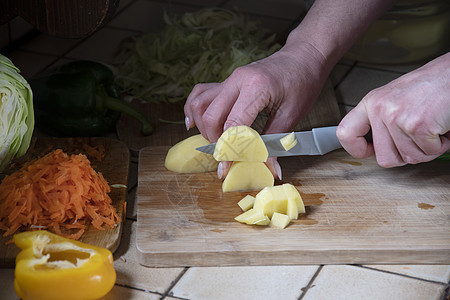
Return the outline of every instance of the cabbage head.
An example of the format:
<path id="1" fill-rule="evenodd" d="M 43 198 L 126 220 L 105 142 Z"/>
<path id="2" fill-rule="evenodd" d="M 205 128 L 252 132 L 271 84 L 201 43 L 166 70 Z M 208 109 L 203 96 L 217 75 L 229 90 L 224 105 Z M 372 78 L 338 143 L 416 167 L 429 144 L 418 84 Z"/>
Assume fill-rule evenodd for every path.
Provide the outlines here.
<path id="1" fill-rule="evenodd" d="M 0 172 L 8 166 L 14 157 L 19 157 L 26 153 L 30 143 L 34 127 L 33 99 L 31 87 L 28 83 L 19 73 L 19 69 L 6 57 L 0 54 Z"/>

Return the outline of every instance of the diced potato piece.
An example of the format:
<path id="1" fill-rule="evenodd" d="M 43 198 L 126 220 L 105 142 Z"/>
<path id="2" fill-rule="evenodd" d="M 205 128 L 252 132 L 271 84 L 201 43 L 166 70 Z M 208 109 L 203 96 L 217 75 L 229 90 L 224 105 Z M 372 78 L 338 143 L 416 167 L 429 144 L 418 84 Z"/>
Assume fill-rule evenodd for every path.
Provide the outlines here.
<path id="1" fill-rule="evenodd" d="M 300 194 L 297 188 L 291 184 L 287 183 L 282 185 L 284 187 L 286 195 L 287 195 L 288 199 L 294 199 L 297 205 L 298 213 L 305 213 L 305 207 Z"/>
<path id="2" fill-rule="evenodd" d="M 280 139 L 280 142 L 283 147 L 286 151 L 288 151 L 296 145 L 298 141 L 297 140 L 294 132 L 293 132 L 289 134 Z"/>
<path id="3" fill-rule="evenodd" d="M 261 211 L 270 218 L 271 218 L 274 212 L 286 213 L 287 207 L 287 198 L 284 187 L 281 185 L 278 186 L 266 187 L 257 194 L 255 202 L 253 208 Z"/>
<path id="4" fill-rule="evenodd" d="M 296 201 L 293 198 L 289 197 L 288 196 L 287 202 L 287 206 L 286 213 L 289 217 L 291 219 L 298 219 L 298 215 L 299 213 Z"/>
<path id="5" fill-rule="evenodd" d="M 236 217 L 235 216 L 235 220 L 240 222 L 242 223 L 256 225 L 268 225 L 270 222 L 269 218 L 260 211 L 253 209 L 249 209 L 249 210 L 243 213 Z"/>
<path id="6" fill-rule="evenodd" d="M 256 221 L 258 222 L 253 223 L 253 225 L 258 225 L 262 226 L 269 225 L 270 221 L 270 220 L 267 216 L 263 216 L 266 218 Z"/>
<path id="7" fill-rule="evenodd" d="M 291 220 L 289 216 L 285 214 L 280 214 L 282 213 L 275 212 L 272 217 L 271 222 L 270 220 L 269 226 L 272 227 L 276 228 L 283 229 L 289 224 Z"/>
<path id="8" fill-rule="evenodd" d="M 260 135 L 255 130 L 250 127 L 241 125 L 243 126 L 237 126 L 231 127 L 222 133 L 216 144 L 213 156 L 218 161 L 252 161 L 265 162 L 268 157 L 268 151 Z"/>
<path id="9" fill-rule="evenodd" d="M 253 208 L 254 203 L 256 198 L 250 195 L 246 195 L 245 197 L 241 199 L 238 203 L 238 205 L 244 212 L 252 208 Z"/>
<path id="10" fill-rule="evenodd" d="M 214 159 L 212 155 L 200 152 L 195 148 L 206 145 L 211 143 L 200 134 L 198 134 L 181 141 L 169 149 L 165 159 L 165 167 L 171 171 L 181 173 L 196 173 L 213 171 L 217 169 L 218 162 Z"/>
<path id="11" fill-rule="evenodd" d="M 262 162 L 238 161 L 233 162 L 227 175 L 223 182 L 222 187 L 223 192 L 240 191 L 260 190 L 268 186 L 273 186 L 274 182 L 274 177 L 265 163 Z"/>

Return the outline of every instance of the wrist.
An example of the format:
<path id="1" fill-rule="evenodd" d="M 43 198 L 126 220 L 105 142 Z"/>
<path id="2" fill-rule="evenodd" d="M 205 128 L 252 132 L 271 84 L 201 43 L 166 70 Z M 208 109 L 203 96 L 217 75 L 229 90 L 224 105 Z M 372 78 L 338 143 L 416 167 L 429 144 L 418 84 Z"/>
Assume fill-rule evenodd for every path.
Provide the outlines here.
<path id="1" fill-rule="evenodd" d="M 297 62 L 302 66 L 304 70 L 307 70 L 310 72 L 314 79 L 324 82 L 333 68 L 337 61 L 333 60 L 328 57 L 313 43 L 309 41 L 299 40 L 293 40 L 290 35 L 285 45 L 278 51 L 289 57 L 292 61 Z M 305 69 L 305 64 L 308 67 Z"/>

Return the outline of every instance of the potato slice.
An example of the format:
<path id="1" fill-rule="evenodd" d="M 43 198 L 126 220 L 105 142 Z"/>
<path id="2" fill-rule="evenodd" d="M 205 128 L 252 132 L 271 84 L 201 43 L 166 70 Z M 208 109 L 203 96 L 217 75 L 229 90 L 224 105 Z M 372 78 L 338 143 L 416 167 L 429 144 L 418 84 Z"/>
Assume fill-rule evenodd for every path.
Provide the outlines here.
<path id="1" fill-rule="evenodd" d="M 238 205 L 244 212 L 252 208 L 253 208 L 254 203 L 256 198 L 250 195 L 246 195 L 245 197 L 241 199 L 238 203 Z"/>
<path id="2" fill-rule="evenodd" d="M 305 207 L 303 201 L 299 192 L 297 188 L 291 184 L 287 183 L 282 185 L 284 188 L 288 199 L 292 199 L 295 201 L 298 211 L 298 213 L 305 213 Z"/>
<path id="3" fill-rule="evenodd" d="M 255 130 L 250 127 L 241 125 L 242 126 L 237 126 L 231 127 L 222 133 L 216 144 L 213 156 L 218 161 L 252 161 L 265 162 L 268 157 L 268 151 L 260 135 Z"/>
<path id="4" fill-rule="evenodd" d="M 294 132 L 288 134 L 279 140 L 281 144 L 285 150 L 288 151 L 296 145 L 298 141 L 297 140 Z"/>
<path id="5" fill-rule="evenodd" d="M 196 173 L 213 171 L 217 169 L 218 162 L 214 159 L 212 155 L 200 152 L 195 148 L 206 145 L 211 143 L 200 134 L 198 134 L 181 141 L 169 149 L 165 159 L 165 167 L 171 171 L 181 173 Z"/>
<path id="6" fill-rule="evenodd" d="M 291 219 L 298 219 L 298 215 L 299 213 L 297 204 L 294 198 L 288 197 L 287 202 L 287 206 L 286 213 L 289 217 Z"/>
<path id="7" fill-rule="evenodd" d="M 269 186 L 273 186 L 274 182 L 274 178 L 268 167 L 262 162 L 241 161 L 233 162 L 227 175 L 223 182 L 222 187 L 222 192 L 240 191 L 244 191 L 259 190 L 265 187 Z"/>
<path id="8" fill-rule="evenodd" d="M 285 214 L 280 214 L 282 213 L 275 212 L 272 217 L 271 222 L 270 220 L 269 226 L 272 227 L 276 228 L 283 229 L 289 224 L 291 220 L 289 216 Z"/>
<path id="9" fill-rule="evenodd" d="M 242 223 L 254 225 L 268 225 L 270 222 L 269 218 L 260 211 L 253 209 L 249 209 L 249 210 L 243 213 L 236 217 L 235 216 L 235 220 L 240 222 Z"/>

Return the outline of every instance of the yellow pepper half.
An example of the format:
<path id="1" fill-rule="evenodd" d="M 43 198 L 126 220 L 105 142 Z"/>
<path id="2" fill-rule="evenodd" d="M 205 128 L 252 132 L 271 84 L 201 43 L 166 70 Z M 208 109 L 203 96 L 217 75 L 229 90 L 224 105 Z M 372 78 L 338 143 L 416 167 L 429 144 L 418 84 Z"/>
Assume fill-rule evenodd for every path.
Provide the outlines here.
<path id="1" fill-rule="evenodd" d="M 113 267 L 113 259 L 112 254 L 109 250 L 62 237 L 44 230 L 24 232 L 14 235 L 14 243 L 23 250 L 17 255 L 16 261 L 14 287 L 18 296 L 23 299 L 44 299 L 48 300 L 57 299 L 73 300 L 84 299 L 96 299 L 104 296 L 111 290 L 115 283 L 116 273 Z"/>

